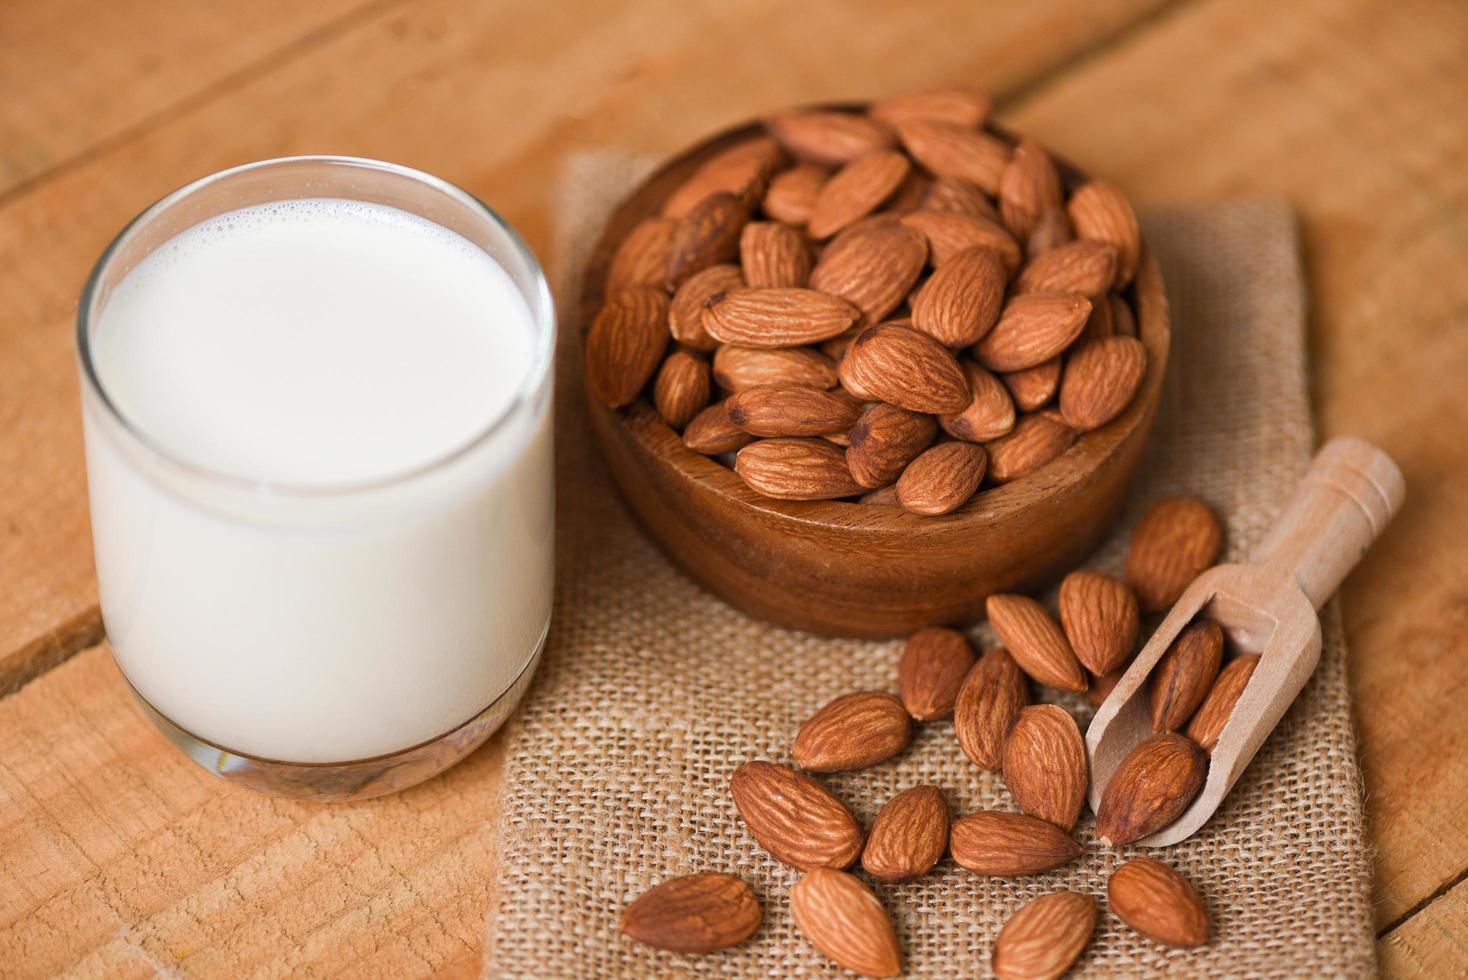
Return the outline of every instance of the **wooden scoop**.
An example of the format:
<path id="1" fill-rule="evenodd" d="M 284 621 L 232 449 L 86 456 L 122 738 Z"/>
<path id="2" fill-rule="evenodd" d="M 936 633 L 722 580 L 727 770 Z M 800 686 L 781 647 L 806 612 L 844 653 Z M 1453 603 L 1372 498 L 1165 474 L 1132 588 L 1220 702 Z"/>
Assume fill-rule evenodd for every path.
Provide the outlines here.
<path id="1" fill-rule="evenodd" d="M 1321 654 L 1322 636 L 1317 613 L 1400 507 L 1406 487 L 1399 469 L 1387 454 L 1358 438 L 1338 438 L 1321 448 L 1251 563 L 1218 565 L 1199 576 L 1182 595 L 1095 715 L 1085 738 L 1091 759 L 1090 805 L 1097 811 L 1103 789 L 1126 754 L 1151 732 L 1146 679 L 1176 636 L 1200 613 L 1220 624 L 1240 652 L 1262 654 L 1212 753 L 1205 785 L 1191 806 L 1170 826 L 1136 843 L 1165 847 L 1190 837 L 1211 817 L 1312 674 Z"/>

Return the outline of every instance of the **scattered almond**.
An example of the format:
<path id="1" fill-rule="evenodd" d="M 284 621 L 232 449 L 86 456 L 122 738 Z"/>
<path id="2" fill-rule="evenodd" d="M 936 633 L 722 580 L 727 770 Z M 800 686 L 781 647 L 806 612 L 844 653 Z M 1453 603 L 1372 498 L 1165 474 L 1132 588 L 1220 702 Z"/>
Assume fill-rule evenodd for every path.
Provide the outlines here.
<path id="1" fill-rule="evenodd" d="M 920 785 L 900 793 L 885 805 L 874 820 L 861 859 L 862 867 L 874 877 L 888 881 L 906 881 L 925 875 L 937 864 L 949 844 L 949 813 L 942 793 L 937 786 Z"/>
<path id="2" fill-rule="evenodd" d="M 1219 672 L 1222 662 L 1224 637 L 1220 625 L 1210 620 L 1198 620 L 1185 627 L 1173 641 L 1154 668 L 1149 678 L 1149 706 L 1152 730 L 1156 732 L 1181 730 L 1207 696 Z"/>
<path id="3" fill-rule="evenodd" d="M 774 438 L 756 440 L 738 451 L 734 466 L 736 473 L 753 489 L 769 497 L 790 500 L 818 500 L 852 496 L 865 491 L 852 477 L 840 448 L 824 440 L 808 438 Z"/>
<path id="4" fill-rule="evenodd" d="M 901 961 L 895 929 L 876 895 L 858 879 L 846 873 L 823 868 L 810 871 L 794 885 L 790 899 L 791 911 L 801 932 L 819 951 L 842 967 L 867 977 L 890 977 L 901 973 Z"/>
<path id="5" fill-rule="evenodd" d="M 1002 980 L 1051 980 L 1064 974 L 1075 962 L 1093 934 L 1098 915 L 1095 901 L 1089 896 L 1069 891 L 1059 891 L 1042 896 L 1023 906 L 1010 916 L 995 941 L 992 964 L 995 975 Z"/>
<path id="6" fill-rule="evenodd" d="M 852 475 L 860 485 L 871 488 L 882 487 L 895 481 L 913 460 L 930 445 L 937 432 L 937 425 L 931 415 L 913 412 L 882 402 L 877 402 L 866 408 L 850 430 L 846 461 Z"/>
<path id="7" fill-rule="evenodd" d="M 954 707 L 954 731 L 962 751 L 979 767 L 988 771 L 999 771 L 1002 767 L 1004 742 L 1018 714 L 1031 701 L 1025 676 L 1007 650 L 993 649 L 984 653 L 970 670 L 958 692 Z"/>
<path id="8" fill-rule="evenodd" d="M 1064 631 L 1073 651 L 1084 666 L 1094 674 L 1105 675 L 1119 668 L 1133 652 L 1140 627 L 1140 617 L 1136 598 L 1124 583 L 1110 576 L 1090 571 L 1078 570 L 1067 575 L 1061 584 L 1059 592 L 1059 612 Z"/>
<path id="9" fill-rule="evenodd" d="M 1158 500 L 1150 506 L 1132 533 L 1126 563 L 1126 581 L 1135 593 L 1144 612 L 1159 612 L 1171 606 L 1194 579 L 1218 559 L 1222 541 L 1222 527 L 1213 511 L 1204 503 L 1192 497 L 1171 497 Z"/>
<path id="10" fill-rule="evenodd" d="M 766 126 L 775 138 L 794 156 L 801 160 L 826 166 L 837 167 L 894 145 L 894 137 L 890 127 L 863 116 L 833 111 L 786 111 L 767 120 Z"/>
<path id="11" fill-rule="evenodd" d="M 911 718 L 899 698 L 885 692 L 867 691 L 838 697 L 821 708 L 800 727 L 793 744 L 792 753 L 797 765 L 812 772 L 835 772 L 866 768 L 892 758 L 906 747 L 911 737 Z"/>
<path id="12" fill-rule="evenodd" d="M 1009 145 L 992 135 L 972 127 L 928 119 L 911 119 L 896 126 L 900 140 L 911 156 L 934 175 L 959 177 L 971 181 L 991 195 L 998 192 L 1002 175 L 1012 155 Z"/>
<path id="13" fill-rule="evenodd" d="M 1063 423 L 1044 415 L 1026 415 L 1019 420 L 1011 432 L 986 444 L 989 455 L 989 476 L 996 482 L 1002 483 L 1019 478 L 1041 467 L 1061 454 L 1075 441 L 1075 432 Z"/>
<path id="14" fill-rule="evenodd" d="M 1135 316 L 1130 305 L 1122 296 L 1113 293 L 1110 297 L 1110 304 L 1112 312 L 1113 336 L 1139 337 Z"/>
<path id="15" fill-rule="evenodd" d="M 1145 375 L 1147 360 L 1146 350 L 1140 341 L 1129 337 L 1108 337 L 1085 342 L 1069 356 L 1060 388 L 1060 410 L 1068 425 L 1081 432 L 1098 428 L 1115 418 L 1131 403 Z"/>
<path id="16" fill-rule="evenodd" d="M 1092 180 L 1077 189 L 1071 196 L 1067 205 L 1067 212 L 1078 238 L 1108 242 L 1117 248 L 1116 286 L 1129 285 L 1137 271 L 1141 250 L 1141 237 L 1136 215 L 1127 199 L 1113 186 L 1102 181 Z"/>
<path id="17" fill-rule="evenodd" d="M 726 404 L 721 402 L 709 406 L 697 414 L 683 430 L 683 442 L 688 449 L 707 455 L 718 455 L 739 450 L 754 441 L 754 437 L 733 424 L 729 417 Z"/>
<path id="18" fill-rule="evenodd" d="M 961 411 L 971 401 L 967 380 L 952 353 L 928 335 L 914 329 L 889 322 L 868 328 L 857 337 L 837 368 L 844 385 L 849 377 L 861 391 L 894 405 L 916 412 L 947 413 Z"/>
<path id="19" fill-rule="evenodd" d="M 974 353 L 978 361 L 992 371 L 1009 372 L 1035 367 L 1062 352 L 1077 338 L 1084 327 L 1091 308 L 1090 300 L 1076 293 L 1032 293 L 1013 297 L 1006 303 L 997 323 L 975 346 Z"/>
<path id="20" fill-rule="evenodd" d="M 690 276 L 675 292 L 669 309 L 668 322 L 673 339 L 692 349 L 704 352 L 713 351 L 719 344 L 705 331 L 702 320 L 702 312 L 707 301 L 716 294 L 731 292 L 744 288 L 745 282 L 740 267 L 732 264 L 717 264 Z"/>
<path id="21" fill-rule="evenodd" d="M 604 289 L 608 295 L 630 287 L 661 287 L 665 279 L 669 251 L 678 222 L 669 218 L 654 216 L 641 221 L 623 240 L 614 254 L 608 269 Z"/>
<path id="22" fill-rule="evenodd" d="M 1089 770 L 1085 746 L 1075 721 L 1067 711 L 1053 704 L 1031 705 L 1021 710 L 1004 745 L 1003 772 L 1005 783 L 1015 801 L 1024 812 L 1068 831 L 1073 827 L 1085 802 L 1089 783 Z"/>
<path id="23" fill-rule="evenodd" d="M 867 112 L 869 116 L 893 127 L 919 120 L 945 123 L 961 127 L 976 128 L 988 118 L 991 106 L 990 100 L 980 93 L 958 88 L 935 88 L 896 95 L 876 101 Z"/>
<path id="24" fill-rule="evenodd" d="M 745 280 L 750 287 L 805 287 L 812 267 L 810 251 L 802 234 L 795 227 L 777 222 L 752 221 L 745 225 L 741 234 L 739 256 Z"/>
<path id="25" fill-rule="evenodd" d="M 1124 846 L 1166 828 L 1184 812 L 1202 789 L 1207 771 L 1207 757 L 1193 741 L 1175 733 L 1166 733 L 1145 738 L 1133 748 L 1114 771 L 1103 791 L 1096 819 L 1096 834 L 1101 843 L 1114 847 Z"/>
<path id="26" fill-rule="evenodd" d="M 738 256 L 740 237 L 744 226 L 749 218 L 750 210 L 748 202 L 729 192 L 718 192 L 708 196 L 681 218 L 673 232 L 667 250 L 666 284 L 674 290 L 693 275 L 713 265 L 728 262 Z"/>
<path id="27" fill-rule="evenodd" d="M 669 298 L 659 289 L 636 287 L 623 290 L 610 297 L 595 318 L 585 340 L 585 358 L 588 383 L 594 395 L 609 407 L 616 408 L 633 401 L 656 370 L 669 339 L 667 324 Z"/>
<path id="28" fill-rule="evenodd" d="M 1036 874 L 1062 866 L 1079 857 L 1082 847 L 1065 832 L 1052 823 L 1024 814 L 999 811 L 981 811 L 963 817 L 953 823 L 950 836 L 950 848 L 955 862 L 970 872 L 991 876 L 1008 877 Z"/>
<path id="29" fill-rule="evenodd" d="M 637 941 L 656 948 L 684 954 L 703 954 L 735 945 L 753 935 L 761 923 L 762 909 L 751 887 L 739 877 L 721 873 L 697 873 L 667 880 L 645 892 L 628 905 L 621 918 L 620 931 Z"/>
<path id="30" fill-rule="evenodd" d="M 718 387 L 734 393 L 758 386 L 776 384 L 792 384 L 823 389 L 835 388 L 838 381 L 835 363 L 817 350 L 805 347 L 771 348 L 742 347 L 737 345 L 721 345 L 716 352 L 713 361 L 713 378 Z"/>
<path id="31" fill-rule="evenodd" d="M 873 211 L 896 191 L 912 168 L 905 154 L 895 150 L 885 150 L 863 156 L 845 165 L 823 185 L 813 206 L 807 225 L 810 236 L 823 240 Z"/>
<path id="32" fill-rule="evenodd" d="M 1178 872 L 1157 860 L 1140 856 L 1129 861 L 1112 873 L 1107 886 L 1108 903 L 1117 916 L 1134 929 L 1153 940 L 1170 946 L 1188 948 L 1206 944 L 1210 938 L 1211 928 L 1206 908 L 1201 897 L 1191 883 Z"/>
<path id="33" fill-rule="evenodd" d="M 921 233 L 928 242 L 930 263 L 937 269 L 962 252 L 978 247 L 988 247 L 998 254 L 1008 277 L 1018 268 L 1021 258 L 1019 247 L 1007 230 L 994 220 L 950 211 L 934 211 L 922 209 L 903 215 L 900 220 L 902 224 Z"/>
<path id="34" fill-rule="evenodd" d="M 856 860 L 862 848 L 864 834 L 847 807 L 812 777 L 774 763 L 755 761 L 738 766 L 731 779 L 730 790 L 736 807 L 754 839 L 778 860 L 804 871 L 818 868 L 847 868 Z"/>
<path id="35" fill-rule="evenodd" d="M 1103 675 L 1096 675 L 1092 674 L 1089 678 L 1089 686 L 1086 692 L 1086 698 L 1092 706 L 1099 707 L 1104 703 L 1125 673 L 1127 664 Z"/>
<path id="36" fill-rule="evenodd" d="M 1065 201 L 1059 175 L 1049 155 L 1037 141 L 1023 137 L 1015 148 L 1012 158 L 1001 173 L 998 190 L 1000 210 L 1005 224 L 1019 242 L 1027 241 L 1044 216 L 1062 208 Z"/>
<path id="37" fill-rule="evenodd" d="M 914 326 L 951 348 L 966 347 L 977 342 L 995 326 L 1004 303 L 1006 273 L 996 252 L 986 247 L 977 247 L 959 253 L 932 274 L 912 298 L 912 320 Z"/>
<path id="38" fill-rule="evenodd" d="M 995 594 L 986 599 L 987 617 L 996 634 L 1022 669 L 1038 683 L 1059 690 L 1077 692 L 1084 691 L 1087 684 L 1084 673 L 1062 630 L 1040 603 L 1026 596 L 1009 594 Z"/>
<path id="39" fill-rule="evenodd" d="M 935 179 L 926 189 L 919 206 L 922 210 L 941 212 L 951 212 L 983 220 L 991 224 L 1000 221 L 999 214 L 987 195 L 975 184 L 960 177 L 944 176 Z"/>
<path id="40" fill-rule="evenodd" d="M 757 347 L 786 347 L 817 342 L 839 334 L 855 323 L 860 311 L 844 300 L 813 289 L 780 287 L 759 289 L 746 289 L 716 294 L 707 300 L 702 315 L 703 327 L 718 342 Z"/>
<path id="41" fill-rule="evenodd" d="M 708 363 L 696 354 L 680 349 L 667 357 L 658 372 L 654 385 L 654 405 L 659 414 L 670 427 L 680 431 L 707 405 L 711 388 Z"/>
<path id="42" fill-rule="evenodd" d="M 750 138 L 716 154 L 700 166 L 668 199 L 662 209 L 662 216 L 676 220 L 682 218 L 713 193 L 727 192 L 746 202 L 754 200 L 768 176 L 785 160 L 779 145 L 771 138 L 763 135 Z"/>
<path id="43" fill-rule="evenodd" d="M 1017 408 L 1024 412 L 1033 412 L 1045 406 L 1058 392 L 1062 370 L 1061 359 L 1057 356 L 1030 368 L 997 375 L 1009 391 Z"/>
<path id="44" fill-rule="evenodd" d="M 916 631 L 908 638 L 900 664 L 898 676 L 901 699 L 913 718 L 922 721 L 930 721 L 945 717 L 953 712 L 958 693 L 976 660 L 971 643 L 961 632 L 943 627 L 930 627 Z"/>
<path id="45" fill-rule="evenodd" d="M 829 170 L 813 164 L 803 163 L 779 173 L 771 180 L 762 204 L 765 213 L 776 220 L 795 226 L 804 225 L 808 220 L 821 189 L 829 178 Z"/>
<path id="46" fill-rule="evenodd" d="M 1020 272 L 1015 285 L 1016 291 L 1022 293 L 1045 292 L 1077 293 L 1094 300 L 1105 297 L 1115 277 L 1117 254 L 1115 247 L 1108 243 L 1089 240 L 1081 240 L 1058 245 L 1031 259 Z"/>
<path id="47" fill-rule="evenodd" d="M 960 507 L 973 496 L 982 480 L 987 463 L 987 457 L 984 448 L 972 443 L 958 441 L 939 444 L 926 450 L 908 465 L 897 482 L 897 497 L 902 507 L 910 512 L 930 516 L 948 514 Z"/>
<path id="48" fill-rule="evenodd" d="M 1016 422 L 1015 405 L 1003 383 L 994 375 L 970 360 L 964 359 L 959 362 L 967 377 L 971 394 L 969 405 L 960 412 L 938 416 L 938 422 L 944 431 L 955 438 L 980 443 L 996 439 L 1012 430 Z"/>
<path id="49" fill-rule="evenodd" d="M 736 426 L 753 435 L 768 437 L 791 436 L 814 436 L 845 431 L 855 424 L 862 411 L 862 404 L 843 392 L 787 383 L 777 383 L 746 388 L 730 396 L 726 401 L 729 418 Z"/>
<path id="50" fill-rule="evenodd" d="M 1063 209 L 1057 208 L 1044 213 L 1038 218 L 1025 243 L 1025 253 L 1031 260 L 1075 239 L 1068 218 Z"/>
<path id="51" fill-rule="evenodd" d="M 1205 753 L 1211 753 L 1259 661 L 1259 655 L 1241 655 L 1225 665 L 1214 682 L 1205 699 L 1189 723 L 1186 732 L 1187 736 L 1197 743 Z"/>
<path id="52" fill-rule="evenodd" d="M 868 325 L 880 321 L 906 298 L 923 270 L 928 256 L 928 245 L 921 232 L 893 221 L 858 225 L 846 230 L 826 248 L 810 277 L 811 287 L 842 298 L 861 311 L 861 324 Z"/>

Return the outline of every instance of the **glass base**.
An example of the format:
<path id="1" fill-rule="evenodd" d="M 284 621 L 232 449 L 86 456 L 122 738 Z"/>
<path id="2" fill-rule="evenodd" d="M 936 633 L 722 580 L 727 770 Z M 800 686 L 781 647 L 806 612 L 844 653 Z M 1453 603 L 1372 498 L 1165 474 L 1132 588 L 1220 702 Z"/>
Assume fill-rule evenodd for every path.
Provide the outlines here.
<path id="1" fill-rule="evenodd" d="M 333 763 L 287 763 L 248 756 L 213 744 L 185 730 L 160 713 L 129 683 L 135 700 L 157 728 L 192 760 L 220 778 L 275 796 L 329 802 L 364 800 L 400 791 L 432 777 L 456 764 L 482 745 L 509 718 L 527 690 L 543 652 L 546 636 L 544 632 L 535 650 L 511 685 L 482 711 L 458 727 L 434 739 L 399 752 L 351 762 Z"/>

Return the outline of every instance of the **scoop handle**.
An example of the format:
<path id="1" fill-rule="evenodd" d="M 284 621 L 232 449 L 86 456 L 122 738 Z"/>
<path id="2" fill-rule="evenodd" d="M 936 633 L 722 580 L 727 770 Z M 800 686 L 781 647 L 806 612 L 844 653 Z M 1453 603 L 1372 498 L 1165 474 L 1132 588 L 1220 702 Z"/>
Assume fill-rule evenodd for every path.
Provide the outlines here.
<path id="1" fill-rule="evenodd" d="M 1332 440 L 1320 449 L 1279 517 L 1258 548 L 1253 561 L 1290 570 L 1317 610 L 1323 606 L 1399 509 L 1405 493 L 1404 479 L 1396 463 L 1382 450 L 1359 438 L 1345 437 Z"/>

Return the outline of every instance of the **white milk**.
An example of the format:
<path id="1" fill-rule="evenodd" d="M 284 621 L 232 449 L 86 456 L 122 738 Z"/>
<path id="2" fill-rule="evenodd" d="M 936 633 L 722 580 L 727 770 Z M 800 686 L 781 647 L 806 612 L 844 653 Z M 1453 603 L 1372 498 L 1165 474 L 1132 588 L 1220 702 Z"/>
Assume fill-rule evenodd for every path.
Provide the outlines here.
<path id="1" fill-rule="evenodd" d="M 292 763 L 349 761 L 395 752 L 437 737 L 469 720 L 510 686 L 537 648 L 549 621 L 552 580 L 552 494 L 549 385 L 529 307 L 501 265 L 455 233 L 393 207 L 335 199 L 311 199 L 248 207 L 207 220 L 166 243 L 131 270 L 104 302 L 90 339 L 99 387 L 141 440 L 123 429 L 85 385 L 84 411 L 94 535 L 104 621 L 119 664 L 143 698 L 183 729 L 231 751 Z"/>

